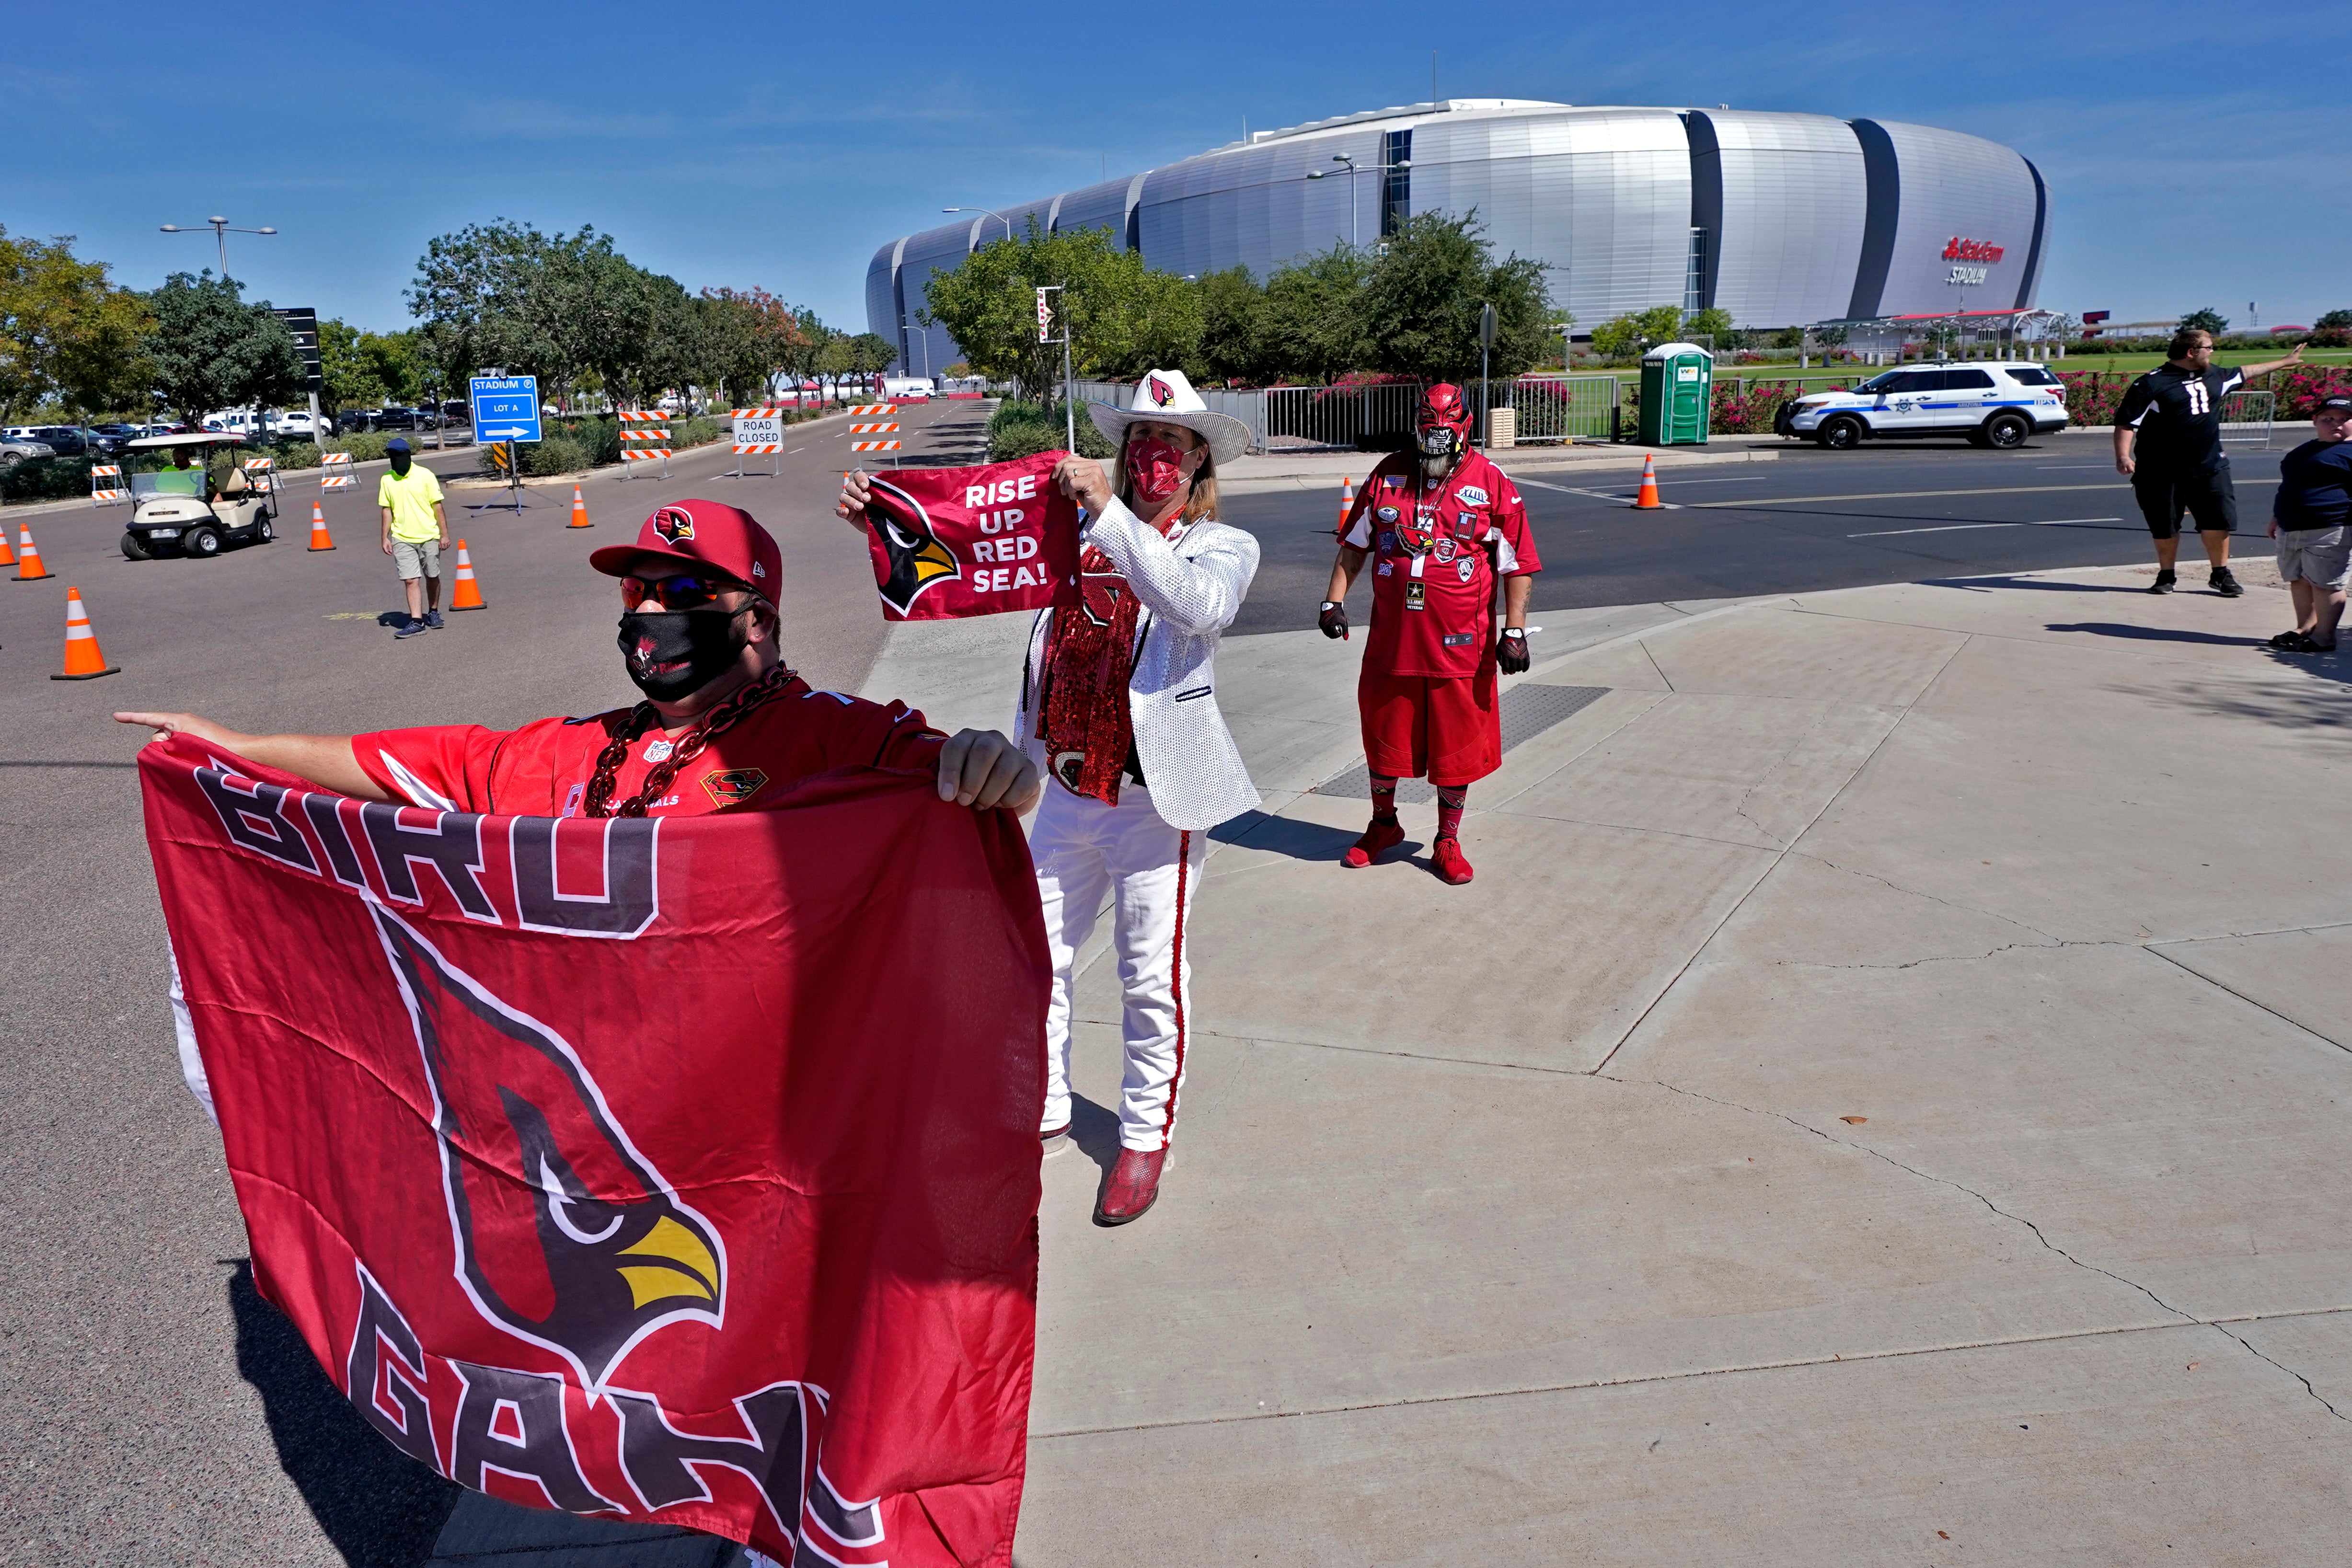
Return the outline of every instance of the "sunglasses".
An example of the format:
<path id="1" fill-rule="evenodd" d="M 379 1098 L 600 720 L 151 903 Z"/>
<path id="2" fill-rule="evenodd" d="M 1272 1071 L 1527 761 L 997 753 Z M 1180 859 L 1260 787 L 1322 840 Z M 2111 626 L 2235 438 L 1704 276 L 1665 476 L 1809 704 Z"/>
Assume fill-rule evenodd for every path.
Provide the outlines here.
<path id="1" fill-rule="evenodd" d="M 741 584 L 730 580 L 680 574 L 649 581 L 635 576 L 620 578 L 621 593 L 625 607 L 634 611 L 649 601 L 667 611 L 683 611 L 712 606 L 720 595 L 744 590 Z"/>

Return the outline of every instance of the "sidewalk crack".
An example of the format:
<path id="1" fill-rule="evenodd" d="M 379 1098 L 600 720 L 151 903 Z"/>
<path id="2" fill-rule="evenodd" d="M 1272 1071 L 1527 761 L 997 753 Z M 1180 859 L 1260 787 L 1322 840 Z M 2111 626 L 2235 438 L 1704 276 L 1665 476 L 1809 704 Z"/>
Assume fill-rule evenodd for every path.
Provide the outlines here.
<path id="1" fill-rule="evenodd" d="M 1661 1080 L 1629 1079 L 1596 1072 L 1594 1076 L 1629 1086 L 1645 1085 L 1750 1115 L 1780 1120 L 1829 1143 L 1874 1158 L 1910 1175 L 1973 1198 L 1993 1215 L 2024 1227 L 2042 1247 L 2074 1266 L 2100 1275 L 2142 1294 L 2155 1305 L 2187 1324 L 2211 1328 L 2240 1345 L 2249 1353 L 2297 1381 L 2306 1394 L 2336 1418 L 2352 1424 L 2352 1415 L 2347 1415 L 2317 1392 L 2308 1378 L 2272 1358 L 2221 1323 L 2200 1318 L 2166 1300 L 2147 1286 L 2077 1257 L 2051 1240 L 2035 1221 L 2003 1208 L 1986 1194 L 1956 1181 L 1915 1168 L 1874 1147 L 1830 1133 L 1782 1111 L 1748 1106 Z"/>
<path id="2" fill-rule="evenodd" d="M 1666 687 L 1669 693 L 1675 692 L 1675 689 L 1673 682 L 1659 665 L 1646 640 L 1643 638 L 1638 644 L 1651 662 L 1654 670 Z"/>
<path id="3" fill-rule="evenodd" d="M 1916 889 L 1903 886 L 1879 875 L 1838 863 L 1822 856 L 1792 848 L 1788 851 L 1789 856 L 1808 860 L 1841 873 L 1871 880 L 1898 893 L 1921 899 L 1960 912 L 1983 916 L 2032 931 L 2053 945 L 2065 945 L 2069 941 L 2014 917 L 1978 906 L 1962 903 Z"/>

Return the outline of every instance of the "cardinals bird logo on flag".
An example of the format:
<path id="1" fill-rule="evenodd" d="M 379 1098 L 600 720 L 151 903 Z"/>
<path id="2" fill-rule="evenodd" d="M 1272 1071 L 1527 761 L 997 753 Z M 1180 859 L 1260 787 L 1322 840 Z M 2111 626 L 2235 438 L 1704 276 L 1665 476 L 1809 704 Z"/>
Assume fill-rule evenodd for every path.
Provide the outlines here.
<path id="1" fill-rule="evenodd" d="M 871 489 L 868 510 L 877 514 L 877 534 L 888 557 L 888 575 L 877 587 L 883 600 L 902 616 L 908 615 L 918 598 L 940 582 L 960 580 L 963 572 L 954 554 L 938 536 L 923 504 L 904 489 L 877 478 L 868 479 Z"/>
<path id="2" fill-rule="evenodd" d="M 600 1390 L 617 1363 L 644 1338 L 676 1321 L 722 1324 L 726 1292 L 725 1246 L 711 1224 L 681 1202 L 621 1128 L 572 1047 L 540 1023 L 493 996 L 399 917 L 375 904 L 370 908 L 408 1012 L 433 1094 L 433 1120 L 461 1284 L 481 1314 L 518 1337 L 564 1357 L 587 1390 Z M 525 1186 L 502 1178 L 499 1171 L 520 1171 Z M 596 1194 L 628 1194 L 625 1203 Z"/>
<path id="3" fill-rule="evenodd" d="M 657 510 L 650 521 L 656 533 L 666 542 L 673 545 L 695 538 L 695 524 L 691 514 L 681 508 L 665 507 Z"/>

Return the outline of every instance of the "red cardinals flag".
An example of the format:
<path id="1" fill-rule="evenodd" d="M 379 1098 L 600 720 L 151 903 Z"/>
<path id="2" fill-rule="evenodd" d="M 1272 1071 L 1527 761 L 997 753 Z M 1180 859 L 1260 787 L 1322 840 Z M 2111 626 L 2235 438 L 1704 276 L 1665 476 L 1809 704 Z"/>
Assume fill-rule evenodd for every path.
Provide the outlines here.
<path id="1" fill-rule="evenodd" d="M 1007 1563 L 1022 1485 L 1033 1357 L 1044 1029 L 1049 972 L 1033 870 L 1016 822 L 940 802 L 930 778 L 870 771 L 810 779 L 773 811 L 681 820 L 499 818 L 341 798 L 182 736 L 141 754 L 149 832 L 165 916 L 264 1295 L 284 1310 L 359 1411 L 393 1445 L 463 1484 L 524 1504 L 719 1532 L 790 1563 Z"/>
<path id="2" fill-rule="evenodd" d="M 1079 545 L 1076 504 L 1052 483 L 1052 471 L 1066 453 L 1055 451 L 1013 461 L 971 468 L 868 474 L 871 495 L 866 512 L 870 556 L 887 621 L 947 619 L 1044 608 L 1076 593 Z"/>

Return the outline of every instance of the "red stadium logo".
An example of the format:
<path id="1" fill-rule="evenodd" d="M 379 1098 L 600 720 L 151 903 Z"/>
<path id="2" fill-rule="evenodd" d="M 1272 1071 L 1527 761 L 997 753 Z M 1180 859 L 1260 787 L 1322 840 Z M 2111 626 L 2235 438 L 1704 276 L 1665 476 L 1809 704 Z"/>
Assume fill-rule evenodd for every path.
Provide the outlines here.
<path id="1" fill-rule="evenodd" d="M 1982 241 L 1955 237 L 1949 239 L 1941 258 L 1947 260 L 1989 263 L 1998 263 L 2002 258 L 2005 247 Z"/>

